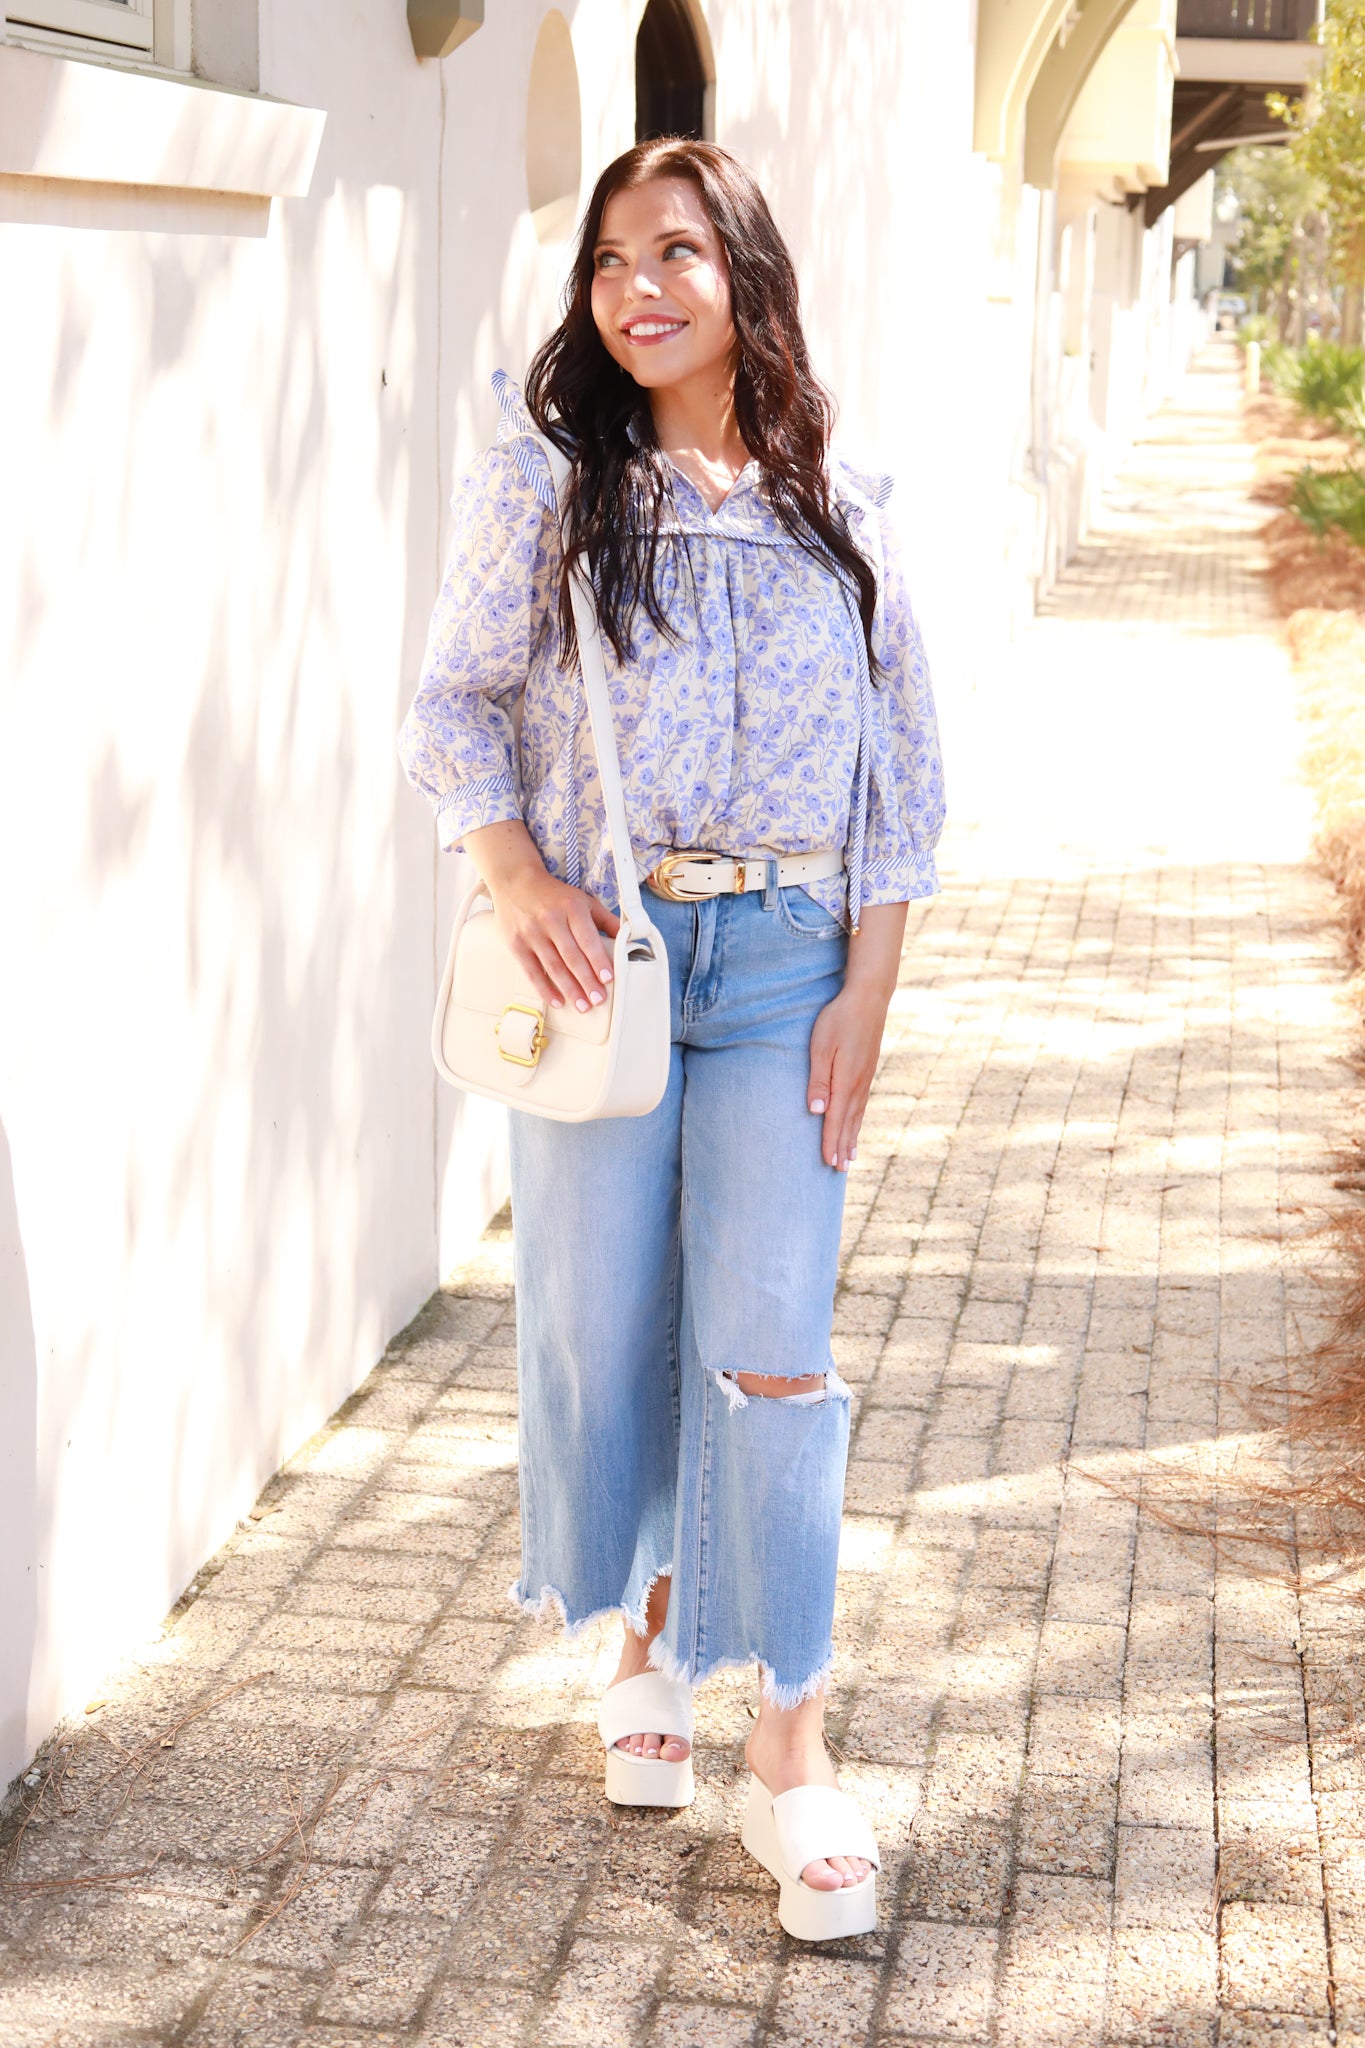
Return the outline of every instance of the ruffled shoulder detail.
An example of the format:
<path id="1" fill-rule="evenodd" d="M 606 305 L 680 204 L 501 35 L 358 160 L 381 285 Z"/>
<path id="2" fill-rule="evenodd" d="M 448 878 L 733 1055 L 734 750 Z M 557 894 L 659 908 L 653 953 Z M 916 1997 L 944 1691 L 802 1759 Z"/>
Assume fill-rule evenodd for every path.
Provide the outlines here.
<path id="1" fill-rule="evenodd" d="M 558 504 L 550 468 L 519 385 L 500 369 L 494 372 L 491 383 L 499 407 L 500 417 L 496 438 L 499 445 L 505 444 L 519 471 L 546 509 L 557 512 Z"/>
<path id="2" fill-rule="evenodd" d="M 830 480 L 834 497 L 847 513 L 870 519 L 886 505 L 893 491 L 895 479 L 890 473 L 873 471 L 854 464 L 836 454 L 830 458 Z"/>

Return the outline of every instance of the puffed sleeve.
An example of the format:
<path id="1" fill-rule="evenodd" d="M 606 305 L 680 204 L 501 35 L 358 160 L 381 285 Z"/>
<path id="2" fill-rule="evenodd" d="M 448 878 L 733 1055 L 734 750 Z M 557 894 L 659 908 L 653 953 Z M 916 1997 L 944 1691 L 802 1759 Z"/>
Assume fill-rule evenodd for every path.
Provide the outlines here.
<path id="1" fill-rule="evenodd" d="M 875 522 L 873 553 L 878 554 L 879 594 L 874 620 L 873 648 L 883 671 L 872 688 L 872 747 L 862 898 L 863 905 L 906 902 L 935 893 L 939 887 L 934 854 L 946 815 L 943 770 L 929 666 L 909 595 L 899 538 L 884 509 L 891 485 L 887 478 L 868 507 L 868 523 Z"/>
<path id="2" fill-rule="evenodd" d="M 439 842 L 449 849 L 478 827 L 522 817 L 513 709 L 524 688 L 533 653 L 553 622 L 561 546 L 547 472 L 538 450 L 528 456 L 528 442 L 514 441 L 489 448 L 457 487 L 453 499 L 456 522 L 443 583 L 431 622 L 418 690 L 399 734 L 399 755 L 408 777 L 435 807 Z"/>

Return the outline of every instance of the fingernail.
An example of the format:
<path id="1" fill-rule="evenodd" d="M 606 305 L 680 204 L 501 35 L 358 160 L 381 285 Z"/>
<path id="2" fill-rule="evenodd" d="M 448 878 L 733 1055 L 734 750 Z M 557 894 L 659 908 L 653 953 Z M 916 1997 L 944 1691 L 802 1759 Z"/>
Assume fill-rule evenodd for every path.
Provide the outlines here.
<path id="1" fill-rule="evenodd" d="M 593 1005 L 600 1005 L 605 999 L 600 990 L 595 990 L 591 992 L 590 1001 Z"/>
<path id="2" fill-rule="evenodd" d="M 605 984 L 611 983 L 613 979 L 612 970 L 603 968 L 600 972 L 600 979 Z"/>
<path id="3" fill-rule="evenodd" d="M 850 1161 L 846 1159 L 841 1164 L 839 1170 L 845 1173 L 848 1173 Z"/>
<path id="4" fill-rule="evenodd" d="M 551 999 L 551 1006 L 557 1009 L 564 1008 L 563 998 L 556 996 Z"/>
<path id="5" fill-rule="evenodd" d="M 818 1114 L 823 1113 L 826 1107 L 825 1099 L 819 1098 L 815 1098 L 809 1105 L 811 1113 Z"/>
<path id="6" fill-rule="evenodd" d="M 589 1007 L 588 1001 L 584 998 L 580 996 L 576 1001 L 576 1007 L 579 1012 L 586 1012 Z"/>

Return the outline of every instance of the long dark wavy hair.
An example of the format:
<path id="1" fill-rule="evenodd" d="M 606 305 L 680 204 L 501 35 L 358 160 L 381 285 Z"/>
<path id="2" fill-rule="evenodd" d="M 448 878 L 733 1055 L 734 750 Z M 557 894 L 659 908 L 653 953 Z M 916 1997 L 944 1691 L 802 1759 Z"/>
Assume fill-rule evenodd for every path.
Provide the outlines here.
<path id="1" fill-rule="evenodd" d="M 737 347 L 735 416 L 744 444 L 762 466 L 771 505 L 784 527 L 803 548 L 853 580 L 869 653 L 877 589 L 874 569 L 853 542 L 842 513 L 831 500 L 827 460 L 834 405 L 809 364 L 794 265 L 758 184 L 742 163 L 719 146 L 667 137 L 637 145 L 608 165 L 596 183 L 584 218 L 565 296 L 564 319 L 535 354 L 526 378 L 526 400 L 538 428 L 556 441 L 573 462 L 566 561 L 560 596 L 560 626 L 566 653 L 575 646 L 568 582 L 571 565 L 584 558 L 596 585 L 601 627 L 621 663 L 631 658 L 634 619 L 641 603 L 655 628 L 673 638 L 655 587 L 660 519 L 668 487 L 668 467 L 658 448 L 648 394 L 608 352 L 594 322 L 591 300 L 596 248 L 606 205 L 615 193 L 661 178 L 686 178 L 696 185 L 726 253 Z"/>

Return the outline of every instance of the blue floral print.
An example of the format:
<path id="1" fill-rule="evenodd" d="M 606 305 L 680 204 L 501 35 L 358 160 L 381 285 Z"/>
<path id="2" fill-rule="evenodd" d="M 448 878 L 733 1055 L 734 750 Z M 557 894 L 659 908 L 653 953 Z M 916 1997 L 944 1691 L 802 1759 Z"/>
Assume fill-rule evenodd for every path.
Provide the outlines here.
<path id="1" fill-rule="evenodd" d="M 671 640 L 637 613 L 632 660 L 622 666 L 603 644 L 635 859 L 642 878 L 674 847 L 738 854 L 846 849 L 847 875 L 807 885 L 811 895 L 840 920 L 856 924 L 861 905 L 909 901 L 937 890 L 934 854 L 944 815 L 942 768 L 929 672 L 885 506 L 891 482 L 832 459 L 831 493 L 879 577 L 873 643 L 883 673 L 871 678 L 852 587 L 794 542 L 768 503 L 758 462 L 749 462 L 717 512 L 675 467 L 658 558 L 659 597 L 677 638 Z M 517 387 L 501 373 L 493 380 L 504 416 L 499 439 L 455 490 L 456 527 L 415 698 L 399 737 L 404 769 L 435 806 L 440 842 L 449 848 L 485 824 L 523 817 L 550 871 L 618 904 L 595 759 L 586 731 L 580 676 L 558 665 L 557 595 L 562 553 L 550 472 Z"/>

